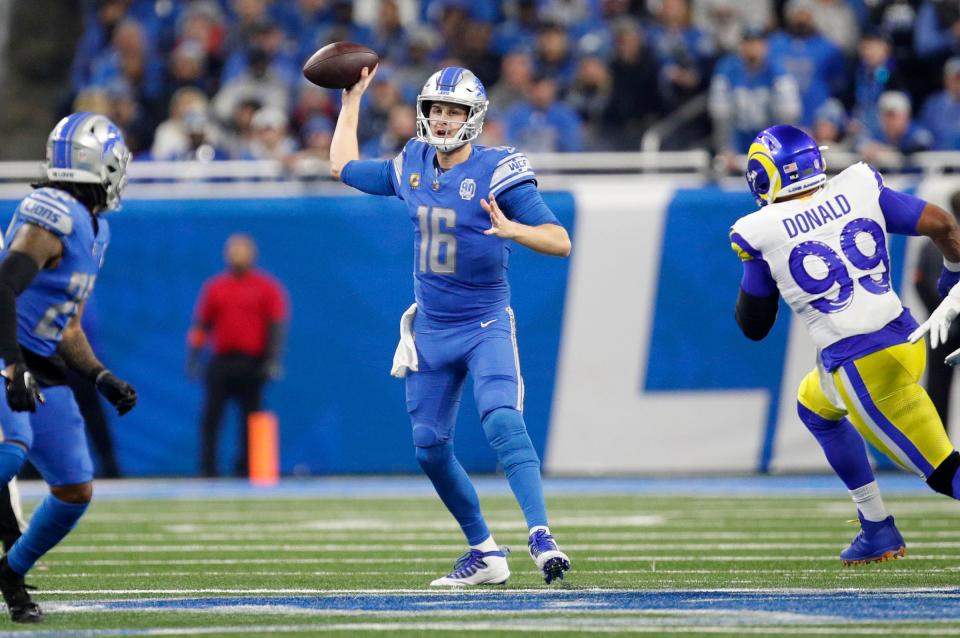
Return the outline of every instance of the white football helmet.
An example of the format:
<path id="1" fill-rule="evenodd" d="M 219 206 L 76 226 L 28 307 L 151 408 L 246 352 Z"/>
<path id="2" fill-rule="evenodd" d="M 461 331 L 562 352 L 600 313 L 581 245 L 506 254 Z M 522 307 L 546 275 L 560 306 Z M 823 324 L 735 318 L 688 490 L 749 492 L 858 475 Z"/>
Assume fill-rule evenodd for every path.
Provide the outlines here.
<path id="1" fill-rule="evenodd" d="M 48 180 L 56 182 L 88 183 L 100 185 L 104 188 L 106 196 L 105 203 L 107 210 L 116 210 L 120 205 L 120 195 L 127 182 L 126 170 L 130 155 L 120 130 L 111 120 L 100 114 L 79 111 L 63 118 L 50 133 L 47 143 L 45 168 Z"/>
<path id="2" fill-rule="evenodd" d="M 472 72 L 464 68 L 456 67 L 447 67 L 433 74 L 427 81 L 417 98 L 417 138 L 432 145 L 442 152 L 450 152 L 477 138 L 481 132 L 489 103 L 484 86 Z M 430 105 L 434 102 L 442 102 L 459 104 L 468 108 L 468 115 L 466 121 L 453 137 L 438 137 L 434 135 L 430 126 L 429 117 Z"/>

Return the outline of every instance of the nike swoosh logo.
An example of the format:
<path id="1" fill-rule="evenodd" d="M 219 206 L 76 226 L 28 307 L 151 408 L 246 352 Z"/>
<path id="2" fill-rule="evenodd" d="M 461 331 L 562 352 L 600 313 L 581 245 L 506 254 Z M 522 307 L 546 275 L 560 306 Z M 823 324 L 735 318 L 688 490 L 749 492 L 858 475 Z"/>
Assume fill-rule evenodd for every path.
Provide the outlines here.
<path id="1" fill-rule="evenodd" d="M 480 326 L 481 328 L 485 328 L 491 324 L 497 321 L 497 319 L 493 319 L 485 322 L 483 321 L 480 322 Z"/>

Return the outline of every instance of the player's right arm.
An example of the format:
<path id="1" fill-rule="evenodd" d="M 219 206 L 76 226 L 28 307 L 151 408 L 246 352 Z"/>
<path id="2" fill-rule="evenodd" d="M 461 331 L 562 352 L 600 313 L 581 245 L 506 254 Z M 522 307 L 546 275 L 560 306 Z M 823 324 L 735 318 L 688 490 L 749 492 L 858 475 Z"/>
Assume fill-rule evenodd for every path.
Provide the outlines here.
<path id="1" fill-rule="evenodd" d="M 776 321 L 779 307 L 779 291 L 767 263 L 759 252 L 755 249 L 735 230 L 731 229 L 730 236 L 731 246 L 741 259 L 743 266 L 743 272 L 735 310 L 735 318 L 744 335 L 754 341 L 760 341 L 766 337 Z"/>
<path id="2" fill-rule="evenodd" d="M 343 90 L 341 108 L 335 129 L 332 138 L 330 151 L 331 165 L 331 176 L 339 181 L 344 168 L 349 161 L 359 160 L 359 145 L 357 132 L 358 128 L 361 99 L 363 95 L 376 73 L 377 67 L 370 71 L 365 67 L 361 72 L 361 78 L 357 83 L 348 89 Z"/>
<path id="3" fill-rule="evenodd" d="M 943 300 L 926 321 L 909 336 L 910 342 L 915 342 L 930 332 L 931 348 L 936 348 L 947 339 L 951 323 L 960 312 L 960 233 L 960 229 L 954 216 L 940 207 L 929 202 L 925 202 L 916 225 L 917 234 L 929 237 L 944 256 L 944 268 L 937 283 L 938 292 L 943 296 Z M 946 360 L 949 365 L 956 365 L 960 360 L 960 350 L 949 354 Z"/>
<path id="4" fill-rule="evenodd" d="M 4 362 L 3 375 L 6 379 L 7 401 L 13 411 L 36 411 L 36 400 L 41 397 L 39 388 L 25 364 L 18 343 L 16 297 L 28 288 L 41 269 L 55 265 L 63 255 L 63 245 L 59 237 L 47 230 L 31 223 L 24 223 L 17 232 L 11 243 L 8 253 L 0 264 L 0 357 Z"/>

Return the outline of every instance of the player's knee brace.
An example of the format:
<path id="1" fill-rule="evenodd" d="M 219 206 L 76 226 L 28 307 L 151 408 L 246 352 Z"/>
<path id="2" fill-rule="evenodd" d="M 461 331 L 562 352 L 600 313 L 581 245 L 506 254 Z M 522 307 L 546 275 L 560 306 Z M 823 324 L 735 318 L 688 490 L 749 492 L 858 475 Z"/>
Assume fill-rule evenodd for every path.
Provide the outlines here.
<path id="1" fill-rule="evenodd" d="M 14 478 L 19 472 L 27 456 L 27 452 L 25 448 L 17 444 L 8 442 L 0 443 L 0 483 L 5 484 Z"/>
<path id="2" fill-rule="evenodd" d="M 539 467 L 540 462 L 526 429 L 522 416 L 519 411 L 508 408 L 500 408 L 491 412 L 483 419 L 482 424 L 486 436 L 491 446 L 496 452 L 501 465 L 508 477 L 518 469 L 529 466 Z"/>
<path id="3" fill-rule="evenodd" d="M 928 485 L 935 491 L 954 498 L 960 498 L 960 494 L 957 493 L 956 489 L 958 469 L 960 471 L 960 452 L 954 450 L 931 474 L 927 479 Z"/>

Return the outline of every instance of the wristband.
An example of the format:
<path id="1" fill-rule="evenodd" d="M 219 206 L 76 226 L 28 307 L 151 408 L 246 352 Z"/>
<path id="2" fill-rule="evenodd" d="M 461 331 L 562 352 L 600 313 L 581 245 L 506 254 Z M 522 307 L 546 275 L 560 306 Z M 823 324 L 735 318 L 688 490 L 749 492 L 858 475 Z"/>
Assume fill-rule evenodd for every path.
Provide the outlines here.
<path id="1" fill-rule="evenodd" d="M 944 268 L 949 271 L 955 273 L 960 272 L 960 262 L 952 262 L 948 260 L 944 256 L 943 262 Z"/>
<path id="2" fill-rule="evenodd" d="M 109 370 L 102 366 L 93 369 L 87 376 L 95 384 L 99 382 L 104 375 L 109 373 Z"/>

